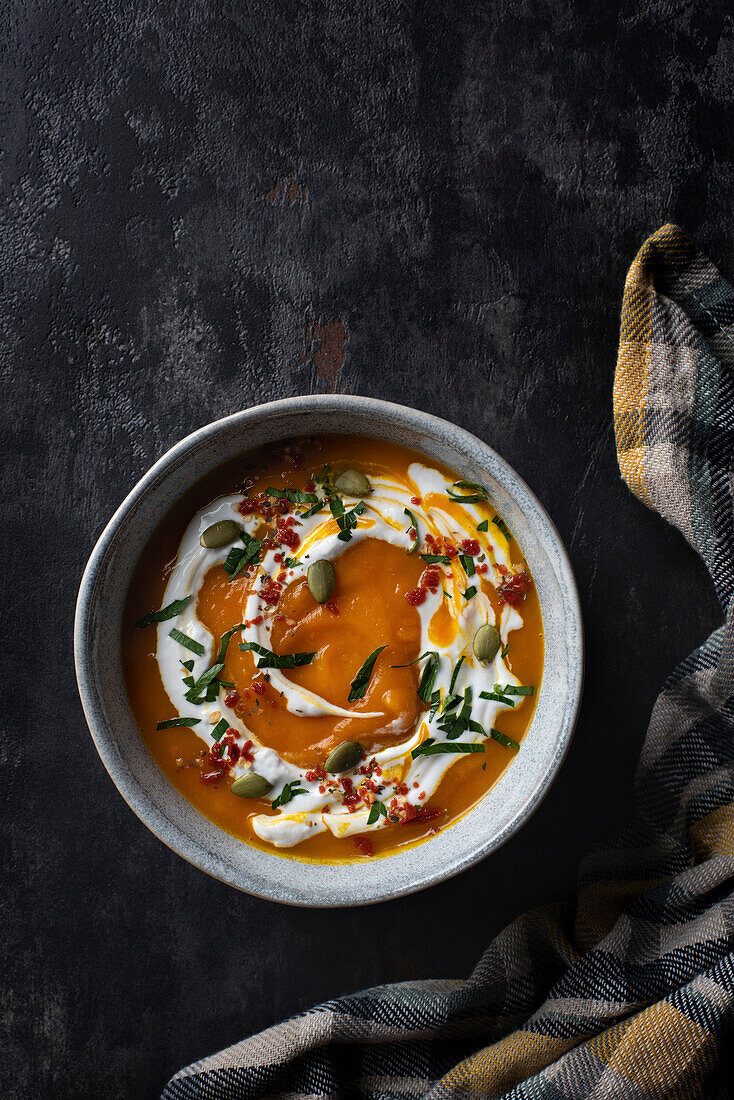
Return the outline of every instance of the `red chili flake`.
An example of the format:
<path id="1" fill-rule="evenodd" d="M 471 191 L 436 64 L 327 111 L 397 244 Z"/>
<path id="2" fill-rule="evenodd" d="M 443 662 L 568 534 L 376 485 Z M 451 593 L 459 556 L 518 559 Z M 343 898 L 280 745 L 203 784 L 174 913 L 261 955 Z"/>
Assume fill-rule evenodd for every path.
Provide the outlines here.
<path id="1" fill-rule="evenodd" d="M 436 540 L 431 533 L 426 533 L 425 540 L 429 547 L 434 548 L 438 545 Z"/>
<path id="2" fill-rule="evenodd" d="M 509 572 L 508 568 L 503 564 L 495 564 L 495 568 L 501 576 L 507 576 Z"/>
<path id="3" fill-rule="evenodd" d="M 482 575 L 486 574 L 488 571 L 488 567 L 487 563 L 476 565 L 475 569 L 476 573 Z"/>
<path id="4" fill-rule="evenodd" d="M 518 607 L 523 601 L 531 583 L 530 577 L 525 573 L 518 573 L 503 581 L 498 588 L 498 596 L 512 607 Z"/>
<path id="5" fill-rule="evenodd" d="M 419 793 L 418 798 L 423 801 L 426 797 L 426 793 L 427 792 L 423 791 Z"/>
<path id="6" fill-rule="evenodd" d="M 283 554 L 278 552 L 274 554 L 274 562 L 279 563 L 283 562 L 284 558 Z"/>
<path id="7" fill-rule="evenodd" d="M 416 587 L 408 591 L 405 595 L 407 602 L 412 606 L 417 606 L 423 603 L 426 598 L 426 590 L 420 587 Z"/>
<path id="8" fill-rule="evenodd" d="M 452 559 L 457 556 L 458 550 L 454 546 L 447 542 L 445 542 L 444 547 L 444 551 L 445 555 Z"/>
<path id="9" fill-rule="evenodd" d="M 413 815 L 405 817 L 400 823 L 404 825 L 431 820 L 436 818 L 442 816 L 443 812 L 440 808 L 422 807 L 420 809 L 410 806 L 413 811 Z"/>
<path id="10" fill-rule="evenodd" d="M 343 805 L 347 806 L 350 813 L 354 813 L 358 805 L 361 800 L 358 794 L 353 793 L 346 796 L 343 800 Z"/>
<path id="11" fill-rule="evenodd" d="M 271 579 L 262 585 L 257 594 L 260 599 L 267 604 L 272 606 L 276 605 L 280 597 L 282 590 L 282 584 L 275 580 Z"/>
<path id="12" fill-rule="evenodd" d="M 305 483 L 305 492 L 313 492 L 316 486 L 314 481 L 311 479 Z"/>
<path id="13" fill-rule="evenodd" d="M 414 527 L 410 527 L 407 532 L 410 538 L 415 539 L 417 535 L 417 531 Z"/>
<path id="14" fill-rule="evenodd" d="M 257 615 L 254 619 L 250 621 L 249 625 L 253 626 L 257 626 L 261 624 L 264 620 L 262 615 Z"/>
<path id="15" fill-rule="evenodd" d="M 429 589 L 433 592 L 437 591 L 440 581 L 440 574 L 438 570 L 434 568 L 428 568 L 423 571 L 419 580 L 419 586 L 423 588 Z"/>
<path id="16" fill-rule="evenodd" d="M 228 707 L 233 708 L 237 706 L 240 701 L 240 695 L 236 690 L 229 693 L 225 696 L 225 705 Z"/>
<path id="17" fill-rule="evenodd" d="M 264 681 L 255 681 L 252 685 L 252 690 L 259 696 L 264 696 L 266 691 L 266 687 Z"/>
<path id="18" fill-rule="evenodd" d="M 413 787 L 418 789 L 419 785 L 418 781 L 413 781 Z"/>
<path id="19" fill-rule="evenodd" d="M 361 854 L 367 857 L 372 857 L 375 853 L 374 847 L 371 841 L 365 837 L 356 837 L 354 840 L 355 847 L 359 850 Z"/>
<path id="20" fill-rule="evenodd" d="M 480 552 L 480 545 L 477 539 L 465 538 L 461 543 L 461 550 L 466 554 L 470 556 L 477 556 Z"/>
<path id="21" fill-rule="evenodd" d="M 240 758 L 250 763 L 254 763 L 254 757 L 251 751 L 253 747 L 253 742 L 250 740 L 246 740 L 242 747 L 240 754 Z"/>
<path id="22" fill-rule="evenodd" d="M 213 785 L 220 781 L 226 773 L 226 769 L 218 769 L 208 772 L 202 772 L 200 775 L 201 782 L 207 785 Z"/>
<path id="23" fill-rule="evenodd" d="M 324 794 L 326 791 L 326 787 L 322 784 L 318 787 L 319 793 Z"/>
<path id="24" fill-rule="evenodd" d="M 305 777 L 308 781 L 313 782 L 326 779 L 327 774 L 322 764 L 318 764 L 314 769 L 306 772 Z"/>
<path id="25" fill-rule="evenodd" d="M 422 503 L 422 499 L 421 497 L 413 496 L 415 497 L 411 497 L 411 503 L 416 506 L 418 506 Z"/>
<path id="26" fill-rule="evenodd" d="M 257 510 L 257 502 L 255 499 L 245 497 L 238 506 L 238 511 L 243 515 L 249 515 L 253 513 Z"/>
<path id="27" fill-rule="evenodd" d="M 290 528 L 279 531 L 280 542 L 285 545 L 294 550 L 300 545 L 300 538 L 296 532 Z"/>
<path id="28" fill-rule="evenodd" d="M 332 614 L 337 615 L 339 614 L 339 609 L 331 599 L 325 605 Z"/>
<path id="29" fill-rule="evenodd" d="M 342 777 L 341 781 L 343 788 L 348 795 L 352 793 L 353 789 L 353 781 L 348 777 Z"/>

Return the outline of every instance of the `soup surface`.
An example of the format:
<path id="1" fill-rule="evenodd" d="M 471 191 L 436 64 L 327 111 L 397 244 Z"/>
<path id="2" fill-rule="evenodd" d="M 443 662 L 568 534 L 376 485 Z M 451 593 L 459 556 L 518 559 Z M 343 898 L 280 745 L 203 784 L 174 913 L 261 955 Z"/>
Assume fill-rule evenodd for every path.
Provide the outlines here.
<path id="1" fill-rule="evenodd" d="M 337 435 L 296 439 L 241 457 L 200 482 L 173 508 L 144 549 L 130 584 L 123 624 L 122 646 L 130 703 L 148 748 L 167 777 L 200 812 L 247 843 L 302 859 L 334 862 L 374 858 L 429 838 L 462 816 L 483 797 L 518 754 L 532 717 L 542 676 L 543 640 L 539 601 L 521 550 L 492 504 L 488 491 L 417 453 L 379 440 Z"/>

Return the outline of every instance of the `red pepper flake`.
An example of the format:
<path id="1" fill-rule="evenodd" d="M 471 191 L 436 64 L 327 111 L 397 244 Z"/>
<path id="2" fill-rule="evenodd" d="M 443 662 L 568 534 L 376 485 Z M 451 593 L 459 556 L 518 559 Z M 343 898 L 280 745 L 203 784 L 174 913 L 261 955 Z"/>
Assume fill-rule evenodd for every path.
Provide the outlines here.
<path id="1" fill-rule="evenodd" d="M 201 782 L 207 785 L 213 785 L 220 781 L 226 773 L 227 769 L 220 769 L 216 769 L 208 772 L 202 772 L 200 775 Z"/>
<path id="2" fill-rule="evenodd" d="M 249 515 L 253 513 L 257 510 L 257 502 L 255 499 L 245 497 L 238 506 L 238 511 L 243 515 Z"/>
<path id="3" fill-rule="evenodd" d="M 314 481 L 311 479 L 305 483 L 305 492 L 313 492 L 316 486 Z"/>
<path id="4" fill-rule="evenodd" d="M 405 595 L 407 602 L 412 606 L 418 606 L 424 602 L 427 594 L 425 588 L 417 587 L 408 591 Z"/>
<path id="5" fill-rule="evenodd" d="M 255 681 L 252 685 L 252 690 L 259 696 L 264 696 L 266 691 L 266 687 L 264 681 Z"/>
<path id="6" fill-rule="evenodd" d="M 443 815 L 443 811 L 438 808 L 434 808 L 425 806 L 419 809 L 411 806 L 412 815 L 408 815 L 399 823 L 402 825 L 417 823 L 421 823 L 425 821 L 434 819 Z"/>
<path id="7" fill-rule="evenodd" d="M 277 580 L 270 579 L 262 585 L 257 594 L 260 599 L 268 605 L 273 606 L 277 604 L 282 592 L 282 584 Z M 283 572 L 283 577 L 286 575 Z"/>
<path id="8" fill-rule="evenodd" d="M 407 532 L 410 538 L 415 539 L 417 535 L 417 531 L 414 527 L 410 527 Z"/>
<path id="9" fill-rule="evenodd" d="M 348 777 L 342 777 L 341 781 L 343 788 L 347 795 L 351 794 L 353 790 L 353 781 Z"/>
<path id="10" fill-rule="evenodd" d="M 480 546 L 478 540 L 469 538 L 467 538 L 461 541 L 461 550 L 466 554 L 470 556 L 477 556 L 480 552 Z"/>
<path id="11" fill-rule="evenodd" d="M 355 846 L 362 855 L 366 857 L 370 857 L 374 856 L 375 850 L 371 841 L 365 837 L 355 837 L 354 842 Z"/>
<path id="12" fill-rule="evenodd" d="M 254 757 L 251 751 L 254 746 L 252 740 L 246 740 L 243 745 L 240 754 L 240 758 L 250 763 L 254 763 Z"/>
<path id="13" fill-rule="evenodd" d="M 444 551 L 445 555 L 452 559 L 456 557 L 458 553 L 458 551 L 454 546 L 447 542 L 444 542 Z"/>
<path id="14" fill-rule="evenodd" d="M 507 576 L 509 571 L 507 567 L 504 564 L 498 563 L 494 567 L 501 576 Z"/>
<path id="15" fill-rule="evenodd" d="M 410 498 L 413 505 L 417 506 L 421 505 L 422 501 L 422 497 L 420 497 L 415 496 Z"/>
<path id="16" fill-rule="evenodd" d="M 236 690 L 229 693 L 225 696 L 225 705 L 230 708 L 236 707 L 240 701 L 240 695 Z"/>
<path id="17" fill-rule="evenodd" d="M 434 593 L 436 592 L 440 582 L 440 574 L 438 570 L 434 568 L 428 568 L 423 571 L 419 580 L 419 587 L 429 589 Z"/>
<path id="18" fill-rule="evenodd" d="M 330 599 L 325 605 L 332 614 L 337 615 L 339 614 L 339 610 L 335 603 Z"/>
<path id="19" fill-rule="evenodd" d="M 498 589 L 498 594 L 501 600 L 513 607 L 518 607 L 523 601 L 531 583 L 530 577 L 526 573 L 522 572 L 509 577 L 501 583 Z"/>
<path id="20" fill-rule="evenodd" d="M 280 563 L 284 560 L 284 556 L 283 554 L 278 552 L 274 554 L 274 562 L 279 563 Z"/>
<path id="21" fill-rule="evenodd" d="M 475 570 L 477 574 L 482 575 L 486 574 L 488 571 L 488 567 L 487 563 L 476 565 Z"/>
<path id="22" fill-rule="evenodd" d="M 300 538 L 296 532 L 290 528 L 287 528 L 280 531 L 279 534 L 280 542 L 286 546 L 293 550 L 297 549 L 300 544 Z"/>
<path id="23" fill-rule="evenodd" d="M 310 782 L 314 782 L 317 780 L 322 780 L 326 779 L 326 772 L 322 764 L 318 764 L 314 769 L 306 772 L 305 775 L 306 780 Z"/>
<path id="24" fill-rule="evenodd" d="M 402 783 L 397 784 L 395 789 L 399 795 L 406 796 L 409 790 L 408 786 L 404 783 L 400 782 Z"/>
<path id="25" fill-rule="evenodd" d="M 361 800 L 359 794 L 353 793 L 345 797 L 342 804 L 346 806 L 350 813 L 354 813 L 358 805 Z"/>
<path id="26" fill-rule="evenodd" d="M 250 621 L 249 625 L 253 626 L 257 626 L 261 624 L 264 620 L 262 615 L 257 615 L 254 619 Z"/>
<path id="27" fill-rule="evenodd" d="M 438 547 L 437 541 L 431 533 L 426 533 L 425 540 L 428 546 L 434 549 Z"/>

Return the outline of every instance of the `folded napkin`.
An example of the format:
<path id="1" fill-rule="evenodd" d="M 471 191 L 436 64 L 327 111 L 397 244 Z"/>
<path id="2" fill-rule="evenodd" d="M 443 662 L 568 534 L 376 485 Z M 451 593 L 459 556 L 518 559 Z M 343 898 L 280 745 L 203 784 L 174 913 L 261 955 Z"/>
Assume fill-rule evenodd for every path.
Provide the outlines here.
<path id="1" fill-rule="evenodd" d="M 725 624 L 671 674 L 655 704 L 636 775 L 636 816 L 629 826 L 581 865 L 574 923 L 569 935 L 560 906 L 533 911 L 512 922 L 489 946 L 469 980 L 412 982 L 372 989 L 326 1003 L 180 1071 L 164 1089 L 163 1100 L 230 1100 L 253 1097 L 500 1098 L 551 1100 L 586 1098 L 711 1098 L 728 1095 L 734 990 L 734 636 L 729 609 L 733 582 L 732 477 L 734 291 L 677 227 L 668 224 L 646 241 L 630 269 L 625 289 L 614 395 L 614 416 L 620 469 L 633 492 L 679 528 L 706 562 L 727 617 Z"/>

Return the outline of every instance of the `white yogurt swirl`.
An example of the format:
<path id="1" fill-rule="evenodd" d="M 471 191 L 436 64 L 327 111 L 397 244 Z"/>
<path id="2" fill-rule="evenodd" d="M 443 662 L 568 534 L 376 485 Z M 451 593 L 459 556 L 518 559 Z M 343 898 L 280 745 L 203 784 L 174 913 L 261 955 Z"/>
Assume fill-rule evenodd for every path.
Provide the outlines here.
<path id="1" fill-rule="evenodd" d="M 370 806 L 350 807 L 343 804 L 345 793 L 340 777 L 332 783 L 306 778 L 308 770 L 293 765 L 263 744 L 224 701 L 225 691 L 211 702 L 187 702 L 182 660 L 194 660 L 191 676 L 197 680 L 214 663 L 217 653 L 212 635 L 197 617 L 197 596 L 208 572 L 227 558 L 231 546 L 211 550 L 200 546 L 200 535 L 215 522 L 236 518 L 253 538 L 262 521 L 262 516 L 241 517 L 237 511 L 242 494 L 222 497 L 197 512 L 186 529 L 165 592 L 164 605 L 191 595 L 188 605 L 176 618 L 157 624 L 157 659 L 163 684 L 177 714 L 200 719 L 194 731 L 209 748 L 216 743 L 210 733 L 222 716 L 237 734 L 240 746 L 249 739 L 254 763 L 241 760 L 230 771 L 235 779 L 252 769 L 272 784 L 271 799 L 277 799 L 286 785 L 296 782 L 300 792 L 276 815 L 257 814 L 251 823 L 259 838 L 279 848 L 290 847 L 328 828 L 337 838 L 383 829 L 389 822 L 384 815 L 369 825 Z M 438 565 L 442 581 L 417 609 L 421 620 L 420 652 L 435 651 L 440 655 L 433 692 L 440 691 L 441 705 L 433 716 L 424 713 L 409 739 L 370 756 L 382 773 L 373 775 L 383 805 L 422 807 L 436 791 L 447 769 L 462 758 L 458 753 L 413 757 L 411 753 L 427 736 L 445 744 L 441 712 L 460 656 L 464 658 L 452 689 L 457 696 L 473 689 L 472 719 L 488 733 L 507 704 L 479 697 L 495 685 L 518 685 L 501 656 L 510 634 L 524 625 L 518 610 L 504 604 L 499 624 L 477 577 L 468 579 L 458 554 L 449 565 Z M 465 525 L 460 525 L 446 495 L 453 484 L 437 470 L 415 462 L 408 468 L 410 482 L 386 477 L 371 478 L 372 490 L 349 542 L 341 541 L 327 506 L 297 527 L 301 545 L 291 553 L 290 581 L 302 577 L 312 560 L 334 559 L 360 539 L 376 538 L 409 550 L 413 542 L 405 509 L 415 515 L 422 544 L 427 532 L 455 545 L 468 538 L 480 541 L 480 555 L 472 560 L 490 565 L 482 579 L 498 587 L 506 571 L 512 571 L 507 542 L 499 527 L 491 523 L 487 532 L 476 530 L 487 508 L 467 503 L 461 505 Z M 252 623 L 233 637 L 231 645 L 244 640 L 269 648 L 275 608 L 263 608 L 257 594 L 263 582 L 284 569 L 270 549 L 259 564 L 246 596 L 240 621 Z M 277 669 L 268 669 L 270 681 L 290 712 L 304 717 L 327 716 L 348 717 L 354 720 L 380 717 L 380 711 L 356 712 L 342 707 L 298 685 Z M 476 660 L 471 647 L 475 633 L 483 623 L 497 626 L 503 643 L 493 661 L 485 667 Z M 443 600 L 457 626 L 454 640 L 444 647 L 437 641 L 430 623 Z M 203 655 L 194 657 L 169 636 L 174 627 L 204 647 Z M 466 728 L 452 744 L 484 742 L 483 734 Z M 356 789 L 365 777 L 358 767 L 347 775 Z M 463 594 L 473 582 L 478 592 L 468 601 Z M 522 704 L 523 696 L 513 696 L 515 707 Z M 347 510 L 359 502 L 344 500 Z"/>

